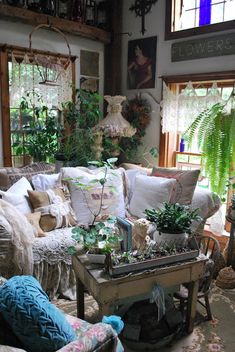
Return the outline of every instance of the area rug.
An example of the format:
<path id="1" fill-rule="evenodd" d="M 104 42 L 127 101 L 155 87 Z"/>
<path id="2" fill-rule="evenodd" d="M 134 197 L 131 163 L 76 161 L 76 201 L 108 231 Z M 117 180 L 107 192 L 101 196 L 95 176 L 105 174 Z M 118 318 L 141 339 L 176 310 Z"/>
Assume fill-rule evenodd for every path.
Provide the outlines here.
<path id="1" fill-rule="evenodd" d="M 235 352 L 235 289 L 231 290 L 224 290 L 214 285 L 212 289 L 210 300 L 213 317 L 213 320 L 209 322 L 207 321 L 201 322 L 199 325 L 195 326 L 193 333 L 176 340 L 173 340 L 171 344 L 166 347 L 158 349 L 150 348 L 146 348 L 142 351 L 173 352 Z M 92 323 L 96 322 L 98 318 L 98 306 L 95 300 L 90 295 L 86 294 L 85 299 L 85 319 Z M 66 313 L 76 316 L 76 302 L 58 299 L 53 302 Z M 125 352 L 136 352 L 136 351 L 127 346 L 125 348 Z"/>

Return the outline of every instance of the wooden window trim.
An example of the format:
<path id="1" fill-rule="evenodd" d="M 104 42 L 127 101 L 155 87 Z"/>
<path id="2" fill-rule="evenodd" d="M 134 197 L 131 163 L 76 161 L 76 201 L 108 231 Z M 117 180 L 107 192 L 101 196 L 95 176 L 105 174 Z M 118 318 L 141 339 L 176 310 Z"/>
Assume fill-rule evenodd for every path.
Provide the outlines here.
<path id="1" fill-rule="evenodd" d="M 199 27 L 182 30 L 174 32 L 171 31 L 172 11 L 172 0 L 166 0 L 165 22 L 165 40 L 169 40 L 187 37 L 192 37 L 196 35 L 206 34 L 209 33 L 221 31 L 232 29 L 234 29 L 235 25 L 235 20 L 228 21 L 221 23 L 206 25 Z"/>
<path id="2" fill-rule="evenodd" d="M 0 56 L 1 78 L 0 82 L 1 94 L 1 110 L 2 130 L 2 134 L 3 162 L 4 166 L 12 166 L 11 145 L 11 140 L 10 135 L 11 137 L 10 126 L 10 113 L 9 90 L 9 85 L 8 62 L 8 56 L 7 52 L 1 51 L 0 52 Z"/>
<path id="3" fill-rule="evenodd" d="M 26 53 L 30 55 L 30 52 L 28 48 L 19 47 L 15 46 L 11 46 L 0 44 L 0 73 L 1 75 L 0 86 L 1 112 L 2 134 L 3 162 L 3 166 L 7 167 L 12 165 L 11 142 L 10 116 L 10 105 L 9 82 L 9 71 L 8 69 L 9 55 L 11 51 L 14 51 L 15 55 L 20 57 Z M 62 58 L 67 59 L 69 55 L 58 54 L 47 51 L 37 50 L 33 50 L 34 53 L 38 53 L 44 55 L 50 55 L 55 56 L 57 55 Z M 75 62 L 76 56 L 71 56 L 72 66 L 72 83 L 75 84 Z"/>

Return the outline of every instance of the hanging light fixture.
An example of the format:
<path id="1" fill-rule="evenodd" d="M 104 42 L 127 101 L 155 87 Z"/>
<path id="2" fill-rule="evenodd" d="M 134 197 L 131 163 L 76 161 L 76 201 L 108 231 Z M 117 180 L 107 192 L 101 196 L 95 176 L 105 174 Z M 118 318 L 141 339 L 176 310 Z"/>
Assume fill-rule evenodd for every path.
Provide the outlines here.
<path id="1" fill-rule="evenodd" d="M 58 80 L 63 71 L 67 69 L 71 61 L 71 50 L 69 44 L 65 35 L 57 28 L 50 25 L 44 24 L 40 24 L 33 29 L 29 36 L 29 47 L 31 54 L 33 58 L 33 62 L 36 64 L 41 80 L 38 84 L 42 84 L 52 86 L 59 86 Z M 32 48 L 32 37 L 33 33 L 42 28 L 49 28 L 55 31 L 61 35 L 64 39 L 67 45 L 69 53 L 67 59 L 61 58 L 60 56 L 44 55 L 34 52 Z"/>

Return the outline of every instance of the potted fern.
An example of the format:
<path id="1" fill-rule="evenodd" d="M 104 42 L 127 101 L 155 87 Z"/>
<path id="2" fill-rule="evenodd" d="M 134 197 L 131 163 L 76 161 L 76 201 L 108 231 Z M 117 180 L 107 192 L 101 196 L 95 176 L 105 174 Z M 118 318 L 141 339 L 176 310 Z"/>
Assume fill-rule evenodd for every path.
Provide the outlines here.
<path id="1" fill-rule="evenodd" d="M 191 210 L 189 206 L 181 205 L 177 203 L 173 204 L 168 203 L 164 203 L 163 208 L 158 210 L 154 209 L 146 209 L 145 212 L 147 219 L 156 225 L 156 231 L 154 235 L 154 240 L 158 243 L 166 243 L 171 242 L 184 245 L 188 237 L 191 232 L 190 228 L 193 220 L 199 220 L 200 218 L 198 215 L 198 209 Z"/>
<path id="2" fill-rule="evenodd" d="M 189 127 L 185 133 L 188 139 L 189 146 L 191 145 L 194 137 L 197 137 L 199 149 L 202 153 L 202 164 L 206 174 L 209 179 L 212 191 L 216 193 L 220 196 L 224 194 L 226 187 L 227 180 L 231 177 L 231 170 L 235 170 L 235 111 L 233 108 L 229 114 L 226 110 L 226 104 L 217 103 L 210 108 L 200 113 L 193 123 Z"/>

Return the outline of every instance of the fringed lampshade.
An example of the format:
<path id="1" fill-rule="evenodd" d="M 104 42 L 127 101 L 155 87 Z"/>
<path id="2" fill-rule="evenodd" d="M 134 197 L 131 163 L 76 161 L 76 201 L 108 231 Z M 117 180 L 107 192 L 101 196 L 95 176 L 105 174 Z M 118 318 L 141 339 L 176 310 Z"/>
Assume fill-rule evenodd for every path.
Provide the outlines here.
<path id="1" fill-rule="evenodd" d="M 122 111 L 122 107 L 121 103 L 125 100 L 126 100 L 126 97 L 122 96 L 111 96 L 107 95 L 103 97 L 105 98 L 105 99 L 108 103 L 108 107 L 107 109 L 108 113 L 106 117 L 102 120 L 101 120 L 97 126 L 97 129 L 101 130 L 107 135 L 111 137 L 131 137 L 136 133 L 136 129 L 132 127 L 128 121 L 124 119 L 124 118 L 121 113 Z"/>

